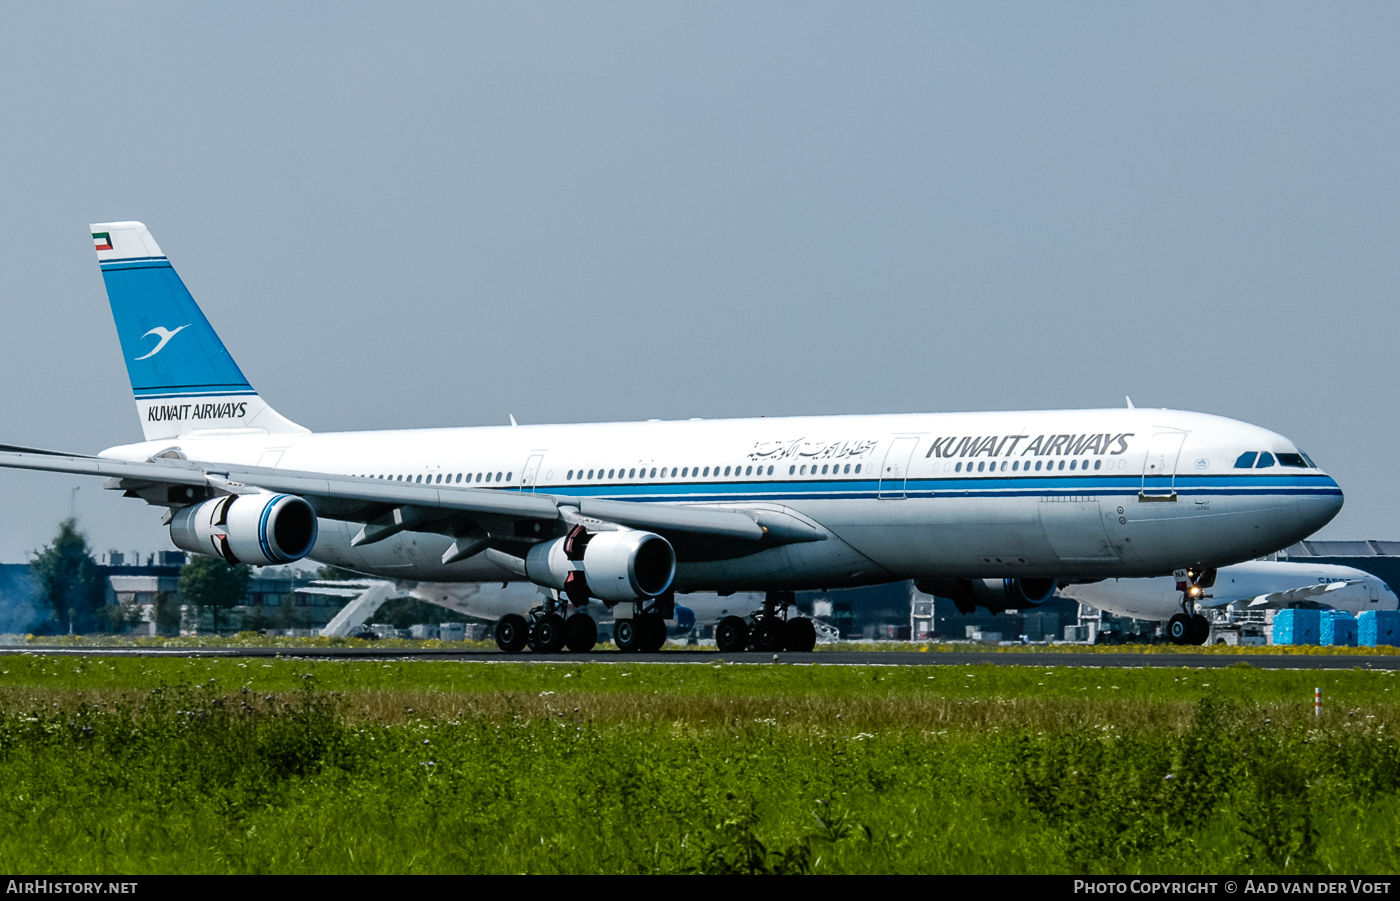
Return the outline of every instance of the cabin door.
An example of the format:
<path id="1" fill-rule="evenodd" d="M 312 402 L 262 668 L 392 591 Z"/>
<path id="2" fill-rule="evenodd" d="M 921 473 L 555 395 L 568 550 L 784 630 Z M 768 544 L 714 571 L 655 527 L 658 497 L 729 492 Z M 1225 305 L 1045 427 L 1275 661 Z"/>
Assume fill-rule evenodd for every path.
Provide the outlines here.
<path id="1" fill-rule="evenodd" d="M 1175 500 L 1176 496 L 1174 482 L 1178 458 L 1187 433 L 1179 431 L 1165 431 L 1154 434 L 1145 459 L 1140 496 L 1140 500 Z"/>
<path id="2" fill-rule="evenodd" d="M 909 464 L 919 439 L 915 437 L 895 438 L 887 453 L 880 473 L 879 494 L 880 499 L 902 499 L 906 497 L 906 483 Z"/>
<path id="3" fill-rule="evenodd" d="M 537 454 L 529 457 L 525 465 L 521 481 L 521 490 L 532 492 L 536 491 L 536 485 L 543 455 Z"/>

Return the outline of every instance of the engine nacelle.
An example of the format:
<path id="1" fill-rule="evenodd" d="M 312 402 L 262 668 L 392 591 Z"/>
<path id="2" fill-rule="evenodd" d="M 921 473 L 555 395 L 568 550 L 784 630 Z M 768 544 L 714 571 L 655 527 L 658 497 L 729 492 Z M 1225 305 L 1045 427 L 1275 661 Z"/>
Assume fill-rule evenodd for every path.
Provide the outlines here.
<path id="1" fill-rule="evenodd" d="M 577 527 L 569 536 L 531 547 L 525 559 L 526 576 L 534 583 L 562 591 L 579 604 L 591 597 L 608 602 L 628 601 L 659 596 L 670 588 L 675 575 L 676 559 L 672 546 L 661 536 L 643 531 L 623 530 L 588 533 Z"/>
<path id="2" fill-rule="evenodd" d="M 1045 603 L 1053 597 L 1058 586 L 1057 580 L 1052 578 L 1035 579 L 918 580 L 915 584 L 921 592 L 951 599 L 961 613 L 970 614 L 979 606 L 987 607 L 994 614 L 1010 609 L 1028 609 Z"/>
<path id="3" fill-rule="evenodd" d="M 318 532 L 317 516 L 311 505 L 301 497 L 290 495 L 253 494 L 223 497 L 178 510 L 170 522 L 170 533 L 173 543 L 180 549 L 195 553 L 221 557 L 231 564 L 245 563 L 257 566 L 289 563 L 304 558 L 314 547 Z"/>

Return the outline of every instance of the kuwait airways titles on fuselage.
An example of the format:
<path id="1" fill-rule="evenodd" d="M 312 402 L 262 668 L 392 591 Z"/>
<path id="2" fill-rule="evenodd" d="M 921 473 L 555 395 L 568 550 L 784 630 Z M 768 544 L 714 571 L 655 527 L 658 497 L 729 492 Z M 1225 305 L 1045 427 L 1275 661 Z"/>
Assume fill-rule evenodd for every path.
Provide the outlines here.
<path id="1" fill-rule="evenodd" d="M 1127 452 L 1129 439 L 1136 433 L 1103 433 L 1099 434 L 1039 434 L 1027 445 L 1021 449 L 1019 456 L 1075 456 L 1084 454 L 1117 456 Z M 985 454 L 990 457 L 1011 457 L 1023 440 L 1032 437 L 1028 435 L 958 436 L 935 438 L 925 458 L 977 457 Z"/>

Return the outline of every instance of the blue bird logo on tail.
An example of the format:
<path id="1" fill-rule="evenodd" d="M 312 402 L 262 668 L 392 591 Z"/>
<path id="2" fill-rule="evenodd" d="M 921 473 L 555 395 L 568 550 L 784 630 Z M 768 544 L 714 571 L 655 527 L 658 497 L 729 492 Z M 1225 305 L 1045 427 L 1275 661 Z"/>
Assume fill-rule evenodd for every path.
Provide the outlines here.
<path id="1" fill-rule="evenodd" d="M 145 360 L 158 354 L 174 336 L 184 329 L 189 327 L 190 323 L 171 330 L 159 326 L 151 329 L 142 336 L 143 339 L 152 335 L 159 335 L 159 341 L 155 347 L 148 353 L 140 357 L 134 358 L 137 361 Z"/>

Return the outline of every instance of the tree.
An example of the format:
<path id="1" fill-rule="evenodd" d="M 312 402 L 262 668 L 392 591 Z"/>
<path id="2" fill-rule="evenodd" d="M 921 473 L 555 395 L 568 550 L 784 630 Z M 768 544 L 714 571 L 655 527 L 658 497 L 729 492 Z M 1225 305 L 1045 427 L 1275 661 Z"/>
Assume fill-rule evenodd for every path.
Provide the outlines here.
<path id="1" fill-rule="evenodd" d="M 179 591 L 186 602 L 197 607 L 201 613 L 207 608 L 213 614 L 213 630 L 217 634 L 219 627 L 219 611 L 232 608 L 245 600 L 251 575 L 249 567 L 243 563 L 233 566 L 218 558 L 197 555 L 181 569 L 179 580 Z"/>
<path id="2" fill-rule="evenodd" d="M 180 633 L 182 612 L 178 604 L 173 603 L 169 593 L 164 591 L 155 592 L 152 617 L 158 635 L 176 636 Z"/>
<path id="3" fill-rule="evenodd" d="M 87 626 L 96 610 L 103 605 L 105 598 L 105 585 L 88 545 L 86 536 L 78 530 L 76 518 L 70 517 L 60 523 L 58 532 L 53 541 L 36 554 L 30 565 L 32 575 L 38 586 L 41 600 L 49 609 L 59 629 L 71 624 L 74 628 Z"/>

